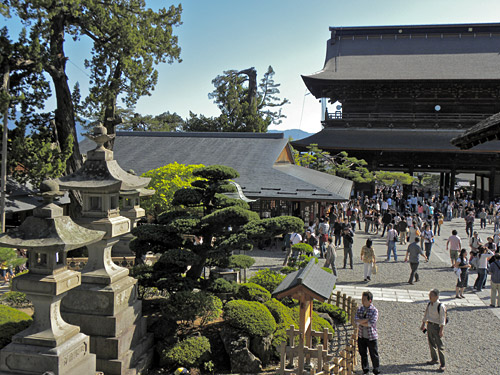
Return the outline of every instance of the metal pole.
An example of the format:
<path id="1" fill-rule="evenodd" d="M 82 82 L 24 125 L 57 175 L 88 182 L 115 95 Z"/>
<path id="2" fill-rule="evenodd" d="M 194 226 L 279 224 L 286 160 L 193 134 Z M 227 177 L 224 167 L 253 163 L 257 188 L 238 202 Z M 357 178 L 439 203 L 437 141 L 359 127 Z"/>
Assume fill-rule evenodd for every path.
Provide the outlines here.
<path id="1" fill-rule="evenodd" d="M 6 189 L 7 162 L 7 153 L 8 131 L 8 113 L 9 105 L 6 106 L 3 119 L 3 126 L 2 149 L 1 172 L 1 188 L 0 203 L 0 207 L 1 233 L 5 232 L 5 211 Z M 9 88 L 9 68 L 7 67 L 4 72 L 2 89 L 7 93 Z"/>

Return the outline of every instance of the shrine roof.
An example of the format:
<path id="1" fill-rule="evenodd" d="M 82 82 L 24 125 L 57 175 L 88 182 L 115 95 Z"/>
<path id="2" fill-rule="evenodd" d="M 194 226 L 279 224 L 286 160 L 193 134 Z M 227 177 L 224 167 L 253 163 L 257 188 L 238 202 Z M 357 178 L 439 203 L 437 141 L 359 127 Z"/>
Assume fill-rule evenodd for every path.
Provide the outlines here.
<path id="1" fill-rule="evenodd" d="M 363 150 L 376 150 L 443 153 L 489 153 L 500 154 L 500 141 L 490 142 L 476 146 L 469 150 L 459 150 L 450 143 L 452 139 L 463 134 L 463 130 L 404 129 L 377 129 L 335 128 L 331 128 L 325 128 L 319 132 L 309 137 L 292 142 L 292 145 L 300 150 L 304 149 L 310 144 L 317 144 L 321 149 Z"/>
<path id="2" fill-rule="evenodd" d="M 282 199 L 328 201 L 343 201 L 349 199 L 352 186 L 352 181 L 304 168 L 288 162 L 279 162 L 280 155 L 290 147 L 282 133 L 261 133 L 161 132 L 118 132 L 114 144 L 114 157 L 125 170 L 133 169 L 139 175 L 150 170 L 158 168 L 170 163 L 211 165 L 220 164 L 229 166 L 237 170 L 241 177 L 234 179 L 240 185 L 245 196 L 254 199 Z M 80 143 L 80 152 L 85 153 L 92 148 L 91 141 L 85 140 Z"/>
<path id="3" fill-rule="evenodd" d="M 417 80 L 421 81 L 448 80 L 460 81 L 467 80 L 500 80 L 500 23 L 490 24 L 429 25 L 411 25 L 397 26 L 330 28 L 332 36 L 328 41 L 325 63 L 322 70 L 314 74 L 302 76 L 307 87 L 316 97 L 320 97 L 321 92 L 317 86 L 327 84 L 332 81 L 380 81 Z"/>
<path id="4" fill-rule="evenodd" d="M 287 292 L 292 293 L 301 287 L 306 288 L 313 295 L 325 299 L 329 298 L 334 287 L 337 277 L 323 270 L 316 264 L 313 258 L 306 267 L 297 271 L 290 273 L 276 289 L 272 292 L 272 296 L 275 297 Z"/>
<path id="5" fill-rule="evenodd" d="M 462 134 L 450 140 L 452 144 L 463 149 L 469 149 L 475 146 L 486 142 L 498 140 L 500 136 L 500 113 L 497 113 L 481 121 L 474 126 L 470 128 Z M 499 142 L 492 142 L 498 147 Z"/>

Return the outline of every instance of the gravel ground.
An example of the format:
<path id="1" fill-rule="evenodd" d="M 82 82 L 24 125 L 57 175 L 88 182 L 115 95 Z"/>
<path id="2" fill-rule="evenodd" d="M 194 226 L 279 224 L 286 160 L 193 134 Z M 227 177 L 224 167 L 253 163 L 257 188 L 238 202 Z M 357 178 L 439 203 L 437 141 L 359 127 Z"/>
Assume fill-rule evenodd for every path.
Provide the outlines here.
<path id="1" fill-rule="evenodd" d="M 409 264 L 403 262 L 407 246 L 398 245 L 398 262 L 385 262 L 386 256 L 385 238 L 374 235 L 369 236 L 359 230 L 356 234 L 353 247 L 354 257 L 354 269 L 342 269 L 343 261 L 343 248 L 337 249 L 338 285 L 350 285 L 426 291 L 435 288 L 448 293 L 454 291 L 456 280 L 450 267 L 449 256 L 446 251 L 446 240 L 454 228 L 462 239 L 463 247 L 468 248 L 468 240 L 465 233 L 465 225 L 463 219 L 455 219 L 451 222 L 445 222 L 433 246 L 430 262 L 421 262 L 419 269 L 421 280 L 413 285 L 407 283 L 410 271 Z M 446 365 L 448 374 L 500 374 L 496 361 L 489 360 L 490 356 L 495 356 L 496 348 L 500 342 L 498 335 L 500 325 L 499 314 L 488 306 L 489 298 L 484 297 L 485 306 L 476 307 L 452 306 L 448 308 L 450 321 L 445 330 Z M 381 370 L 383 374 L 431 374 L 437 372 L 439 366 L 429 366 L 425 363 L 430 359 L 427 337 L 419 329 L 426 304 L 425 302 L 413 303 L 378 301 L 374 300 L 374 304 L 379 310 L 379 351 L 381 359 Z M 360 250 L 368 237 L 373 239 L 379 270 L 369 283 L 364 283 L 362 264 L 359 258 Z M 261 268 L 266 267 L 280 269 L 285 254 L 279 250 L 255 250 L 247 253 L 256 259 L 256 263 L 248 272 L 249 276 Z M 493 225 L 488 225 L 486 229 L 475 228 L 483 239 L 493 234 Z M 489 295 L 489 280 L 483 296 Z M 472 285 L 475 275 L 471 275 L 468 285 Z M 359 362 L 356 371 L 360 373 Z"/>

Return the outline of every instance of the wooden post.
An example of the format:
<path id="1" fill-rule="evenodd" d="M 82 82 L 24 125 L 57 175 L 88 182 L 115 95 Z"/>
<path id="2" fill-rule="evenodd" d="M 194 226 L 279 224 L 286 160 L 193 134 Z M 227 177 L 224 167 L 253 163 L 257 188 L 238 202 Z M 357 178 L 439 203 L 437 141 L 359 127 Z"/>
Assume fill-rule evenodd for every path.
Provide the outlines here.
<path id="1" fill-rule="evenodd" d="M 347 297 L 345 293 L 342 296 L 342 309 L 345 311 L 349 311 L 346 308 L 346 301 Z"/>
<path id="2" fill-rule="evenodd" d="M 336 296 L 336 306 L 338 307 L 340 306 L 341 292 L 339 291 L 337 291 Z"/>
<path id="3" fill-rule="evenodd" d="M 286 341 L 284 342 L 282 342 L 280 348 L 280 367 L 278 372 L 280 375 L 284 375 L 285 373 L 286 354 Z"/>
<path id="4" fill-rule="evenodd" d="M 302 333 L 300 333 L 301 338 L 300 336 L 298 351 L 298 370 L 297 374 L 302 375 L 304 371 L 304 338 Z"/>
<path id="5" fill-rule="evenodd" d="M 288 331 L 289 335 L 290 344 L 290 348 L 293 349 L 295 345 L 294 346 L 295 340 L 295 327 L 294 325 L 290 325 L 290 327 Z M 292 354 L 289 359 L 288 368 L 293 368 L 294 364 L 294 355 Z"/>
<path id="6" fill-rule="evenodd" d="M 318 371 L 321 371 L 323 366 L 323 346 L 321 343 L 317 348 L 317 367 Z"/>

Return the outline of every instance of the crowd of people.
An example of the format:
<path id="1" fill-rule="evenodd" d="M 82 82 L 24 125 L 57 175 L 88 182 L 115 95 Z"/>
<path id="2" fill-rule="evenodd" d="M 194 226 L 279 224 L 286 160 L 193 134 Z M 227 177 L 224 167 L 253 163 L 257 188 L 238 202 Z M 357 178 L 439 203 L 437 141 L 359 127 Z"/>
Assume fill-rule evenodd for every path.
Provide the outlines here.
<path id="1" fill-rule="evenodd" d="M 487 205 L 473 200 L 465 193 L 458 193 L 454 199 L 439 197 L 416 191 L 404 198 L 400 189 L 379 189 L 372 197 L 367 196 L 327 207 L 324 215 L 309 223 L 304 233 L 290 233 L 285 238 L 285 246 L 288 251 L 284 266 L 290 256 L 296 256 L 291 249 L 294 244 L 304 242 L 312 246 L 317 256 L 326 259 L 325 265 L 332 268 L 333 273 L 337 276 L 337 249 L 343 248 L 343 268 L 353 268 L 353 243 L 357 230 L 370 235 L 360 252 L 360 258 L 363 264 L 363 280 L 369 282 L 377 269 L 372 237 L 379 235 L 385 238 L 387 248 L 386 261 L 398 262 L 397 245 L 406 247 L 405 261 L 410 263 L 409 285 L 419 281 L 418 267 L 421 256 L 427 263 L 431 257 L 433 245 L 437 237 L 441 236 L 441 228 L 444 222 L 457 218 L 463 219 L 468 239 L 464 240 L 459 237 L 457 231 L 453 230 L 446 243 L 446 249 L 450 255 L 450 267 L 454 268 L 457 279 L 456 298 L 464 298 L 463 293 L 468 284 L 468 276 L 471 269 L 476 269 L 478 276 L 473 289 L 480 292 L 485 286 L 488 272 L 492 273 L 491 284 L 491 306 L 500 306 L 500 203 L 493 202 Z M 474 229 L 478 221 L 481 229 L 493 227 L 492 234 L 484 241 Z"/>

